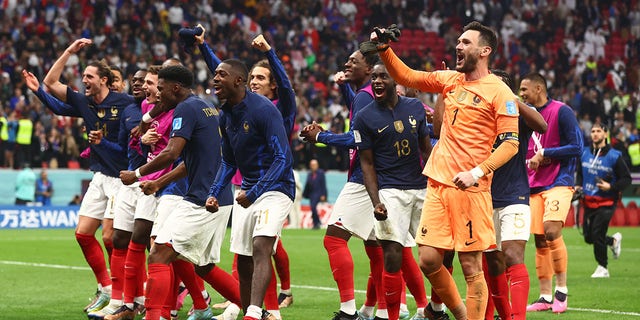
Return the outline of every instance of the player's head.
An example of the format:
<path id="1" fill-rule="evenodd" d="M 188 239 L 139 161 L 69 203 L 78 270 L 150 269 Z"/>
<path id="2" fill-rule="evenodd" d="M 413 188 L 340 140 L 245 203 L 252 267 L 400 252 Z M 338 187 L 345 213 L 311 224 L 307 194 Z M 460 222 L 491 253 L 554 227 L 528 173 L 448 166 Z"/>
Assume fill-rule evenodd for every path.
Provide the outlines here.
<path id="1" fill-rule="evenodd" d="M 396 83 L 394 79 L 390 76 L 384 64 L 378 63 L 373 67 L 371 75 L 371 85 L 375 100 L 380 103 L 389 102 L 394 102 L 397 98 L 396 87 Z"/>
<path id="2" fill-rule="evenodd" d="M 244 96 L 245 87 L 248 74 L 248 70 L 246 66 L 242 61 L 235 59 L 227 59 L 218 65 L 215 71 L 213 80 L 214 84 L 215 93 L 218 98 L 222 100 L 228 100 L 230 103 L 235 104 L 239 103 Z"/>
<path id="3" fill-rule="evenodd" d="M 113 75 L 113 79 L 112 83 L 110 87 L 111 90 L 116 92 L 123 93 L 125 89 L 125 84 L 124 80 L 123 73 L 120 67 L 111 64 L 110 68 Z"/>
<path id="4" fill-rule="evenodd" d="M 546 81 L 544 77 L 538 73 L 529 73 L 522 78 L 519 88 L 519 94 L 521 98 L 524 102 L 537 107 L 541 107 L 546 102 L 547 98 L 547 92 Z"/>
<path id="5" fill-rule="evenodd" d="M 193 85 L 194 77 L 192 72 L 187 68 L 183 66 L 171 66 L 169 67 L 163 68 L 159 71 L 157 88 L 159 93 L 159 101 L 163 104 L 163 108 L 168 109 L 175 108 L 179 102 L 183 101 L 191 92 L 191 86 Z"/>
<path id="6" fill-rule="evenodd" d="M 456 71 L 464 73 L 470 73 L 474 71 L 479 67 L 477 63 L 481 62 L 483 67 L 487 67 L 489 62 L 489 57 L 497 49 L 497 37 L 495 31 L 489 27 L 485 26 L 475 20 L 464 27 L 463 32 L 458 39 L 456 47 Z"/>
<path id="7" fill-rule="evenodd" d="M 514 91 L 514 85 L 512 77 L 505 71 L 501 69 L 492 69 L 491 72 L 498 77 L 513 91 Z"/>
<path id="8" fill-rule="evenodd" d="M 594 146 L 601 146 L 602 143 L 606 143 L 608 129 L 607 126 L 601 123 L 594 123 L 591 129 L 590 136 Z"/>
<path id="9" fill-rule="evenodd" d="M 85 69 L 82 76 L 82 82 L 85 87 L 85 95 L 92 97 L 98 94 L 107 94 L 113 82 L 113 74 L 107 64 L 103 61 L 94 61 L 89 63 Z"/>
<path id="10" fill-rule="evenodd" d="M 354 84 L 359 87 L 365 84 L 369 80 L 371 72 L 373 67 L 379 59 L 378 54 L 372 54 L 364 56 L 360 50 L 355 50 L 349 57 L 347 61 L 344 65 L 345 68 L 344 73 L 345 77 L 345 81 Z"/>
<path id="11" fill-rule="evenodd" d="M 311 159 L 309 163 L 309 167 L 310 171 L 314 172 L 318 170 L 319 166 L 319 164 L 318 160 L 314 159 Z"/>
<path id="12" fill-rule="evenodd" d="M 156 103 L 158 99 L 157 97 L 158 91 L 157 87 L 158 81 L 158 74 L 162 67 L 163 66 L 157 65 L 151 65 L 148 69 L 143 81 L 142 89 L 148 103 Z"/>
<path id="13" fill-rule="evenodd" d="M 133 96 L 136 101 L 142 101 L 142 99 L 144 99 L 146 95 L 143 89 L 144 79 L 147 73 L 147 69 L 138 69 L 134 74 L 131 80 L 131 91 Z"/>
<path id="14" fill-rule="evenodd" d="M 254 65 L 249 73 L 249 86 L 251 91 L 255 93 L 263 95 L 270 99 L 274 99 L 276 95 L 276 91 L 277 85 L 270 66 L 268 60 L 264 59 L 259 61 Z"/>
<path id="15" fill-rule="evenodd" d="M 420 91 L 414 88 L 404 86 L 396 83 L 396 93 L 400 96 L 402 96 L 414 98 L 418 97 L 419 92 Z"/>
<path id="16" fill-rule="evenodd" d="M 183 65 L 181 61 L 179 59 L 175 58 L 171 57 L 173 58 L 169 58 L 162 63 L 162 67 L 175 66 L 181 66 Z"/>

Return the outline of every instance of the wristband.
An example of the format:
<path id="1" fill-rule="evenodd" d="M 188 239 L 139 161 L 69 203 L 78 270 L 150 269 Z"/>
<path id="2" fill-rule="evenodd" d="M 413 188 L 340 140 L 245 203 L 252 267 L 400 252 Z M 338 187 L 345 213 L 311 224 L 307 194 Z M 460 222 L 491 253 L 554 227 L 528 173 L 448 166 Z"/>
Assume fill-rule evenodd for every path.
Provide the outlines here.
<path id="1" fill-rule="evenodd" d="M 140 169 L 138 168 L 134 171 L 135 173 L 136 178 L 141 178 L 142 174 L 141 176 Z"/>
<path id="2" fill-rule="evenodd" d="M 152 122 L 154 118 L 152 116 L 151 118 L 150 112 L 145 113 L 142 117 L 142 121 L 145 123 L 150 123 Z"/>
<path id="3" fill-rule="evenodd" d="M 315 138 L 315 142 L 318 143 L 319 143 L 318 138 L 319 138 L 319 134 L 323 131 L 319 131 L 316 135 Z"/>
<path id="4" fill-rule="evenodd" d="M 474 167 L 470 172 L 472 176 L 476 182 L 482 177 L 484 176 L 484 174 L 483 170 L 479 167 Z"/>

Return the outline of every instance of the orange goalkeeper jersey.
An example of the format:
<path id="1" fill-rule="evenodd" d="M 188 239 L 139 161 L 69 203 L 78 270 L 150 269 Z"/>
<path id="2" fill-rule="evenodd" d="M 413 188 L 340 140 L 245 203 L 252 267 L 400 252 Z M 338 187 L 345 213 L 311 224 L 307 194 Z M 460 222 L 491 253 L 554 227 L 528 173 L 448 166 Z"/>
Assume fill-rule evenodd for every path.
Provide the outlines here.
<path id="1" fill-rule="evenodd" d="M 518 133 L 518 109 L 515 96 L 499 77 L 491 74 L 474 81 L 465 81 L 465 74 L 455 71 L 444 71 L 428 72 L 411 70 L 390 50 L 379 53 L 391 76 L 400 84 L 427 92 L 443 93 L 445 107 L 439 141 L 433 149 L 423 172 L 428 177 L 443 184 L 456 187 L 452 180 L 457 173 L 471 170 L 489 157 L 498 135 L 504 133 Z M 486 175 L 478 181 L 478 188 L 472 187 L 468 191 L 490 191 L 490 179 Z"/>

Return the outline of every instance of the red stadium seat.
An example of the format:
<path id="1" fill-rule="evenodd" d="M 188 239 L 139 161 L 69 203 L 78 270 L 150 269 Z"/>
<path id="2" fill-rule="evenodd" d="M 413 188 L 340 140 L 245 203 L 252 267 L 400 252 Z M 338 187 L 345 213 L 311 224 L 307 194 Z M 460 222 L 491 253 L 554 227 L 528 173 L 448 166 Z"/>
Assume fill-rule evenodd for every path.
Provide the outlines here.
<path id="1" fill-rule="evenodd" d="M 640 215 L 639 217 L 640 212 L 637 205 L 634 201 L 630 201 L 624 211 L 625 213 L 625 222 L 627 226 L 636 226 L 640 225 Z"/>
<path id="2" fill-rule="evenodd" d="M 625 216 L 624 207 L 621 205 L 616 208 L 616 209 L 610 223 L 610 226 L 624 226 L 625 224 Z"/>

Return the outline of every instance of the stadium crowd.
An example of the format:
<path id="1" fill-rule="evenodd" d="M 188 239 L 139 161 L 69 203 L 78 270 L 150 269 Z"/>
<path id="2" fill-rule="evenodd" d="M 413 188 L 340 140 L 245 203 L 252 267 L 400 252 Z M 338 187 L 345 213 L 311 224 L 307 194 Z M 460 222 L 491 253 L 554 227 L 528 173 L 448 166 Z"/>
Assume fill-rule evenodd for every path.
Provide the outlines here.
<path id="1" fill-rule="evenodd" d="M 297 94 L 298 116 L 296 130 L 315 120 L 328 130 L 344 132 L 348 111 L 332 78 L 349 55 L 374 27 L 398 23 L 406 38 L 393 45 L 407 64 L 416 69 L 432 70 L 439 67 L 442 59 L 452 68 L 455 38 L 462 26 L 474 19 L 498 29 L 501 41 L 493 66 L 507 70 L 518 84 L 520 77 L 532 71 L 538 71 L 547 78 L 550 96 L 566 102 L 574 109 L 587 138 L 592 122 L 602 122 L 611 127 L 611 134 L 615 147 L 625 150 L 638 140 L 638 105 L 640 101 L 640 7 L 637 1 L 574 1 L 470 0 L 447 6 L 444 1 L 341 1 L 329 0 L 285 1 L 238 1 L 189 1 L 4 1 L 0 13 L 3 24 L 0 31 L 0 100 L 2 104 L 1 166 L 17 168 L 22 162 L 31 162 L 33 167 L 88 167 L 79 154 L 88 144 L 81 120 L 53 115 L 26 88 L 20 74 L 25 67 L 41 79 L 65 47 L 77 37 L 93 38 L 95 45 L 69 60 L 63 78 L 72 80 L 68 85 L 81 90 L 80 74 L 85 60 L 102 59 L 125 70 L 128 86 L 134 71 L 176 56 L 195 72 L 198 95 L 218 103 L 211 93 L 212 77 L 200 55 L 190 55 L 181 50 L 177 35 L 178 28 L 203 23 L 216 54 L 222 58 L 238 57 L 250 65 L 262 58 L 259 52 L 250 48 L 250 39 L 262 32 L 278 48 Z M 321 168 L 346 170 L 348 163 L 346 151 L 330 146 L 320 147 L 306 145 L 294 139 L 295 166 L 302 169 L 311 157 L 318 157 Z M 640 150 L 632 148 L 633 169 L 640 165 Z M 424 94 L 420 96 L 426 104 L 434 105 L 434 96 Z M 442 44 L 442 48 L 425 47 L 423 43 Z M 413 34 L 427 36 L 422 38 L 409 38 Z"/>

